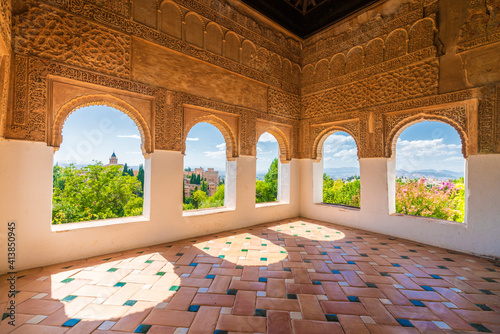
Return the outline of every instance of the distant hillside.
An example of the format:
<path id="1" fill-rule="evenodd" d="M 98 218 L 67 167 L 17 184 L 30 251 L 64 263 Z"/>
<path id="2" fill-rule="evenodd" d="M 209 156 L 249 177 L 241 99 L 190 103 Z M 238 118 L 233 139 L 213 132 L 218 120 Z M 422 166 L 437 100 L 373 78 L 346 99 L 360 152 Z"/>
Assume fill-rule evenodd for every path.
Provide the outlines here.
<path id="1" fill-rule="evenodd" d="M 411 178 L 415 179 L 420 178 L 423 176 L 426 178 L 433 178 L 438 180 L 442 180 L 457 179 L 464 176 L 464 173 L 460 172 L 456 172 L 447 170 L 442 170 L 427 169 L 423 170 L 408 171 L 404 170 L 396 170 L 396 178 L 403 177 Z"/>
<path id="2" fill-rule="evenodd" d="M 89 165 L 90 164 L 73 164 L 76 168 L 80 169 Z M 130 169 L 136 170 L 139 170 L 139 166 L 137 165 L 128 165 L 126 166 Z M 59 163 L 57 164 L 61 167 L 66 167 L 70 166 L 70 164 L 64 163 Z M 105 166 L 107 163 L 106 164 L 103 163 Z"/>
<path id="3" fill-rule="evenodd" d="M 324 168 L 323 172 L 327 174 L 330 178 L 337 179 L 342 179 L 351 177 L 355 175 L 359 176 L 360 174 L 359 168 L 353 167 L 340 167 L 338 168 Z"/>
<path id="4" fill-rule="evenodd" d="M 396 177 L 398 178 L 402 177 L 413 178 L 420 178 L 423 176 L 427 178 L 433 178 L 439 180 L 456 179 L 464 176 L 464 174 L 460 172 L 456 172 L 448 170 L 424 169 L 426 170 L 405 171 L 407 170 L 396 170 Z M 345 179 L 351 177 L 355 175 L 359 176 L 360 174 L 359 168 L 353 167 L 341 167 L 339 168 L 324 168 L 324 173 L 325 173 L 332 178 L 337 179 Z"/>

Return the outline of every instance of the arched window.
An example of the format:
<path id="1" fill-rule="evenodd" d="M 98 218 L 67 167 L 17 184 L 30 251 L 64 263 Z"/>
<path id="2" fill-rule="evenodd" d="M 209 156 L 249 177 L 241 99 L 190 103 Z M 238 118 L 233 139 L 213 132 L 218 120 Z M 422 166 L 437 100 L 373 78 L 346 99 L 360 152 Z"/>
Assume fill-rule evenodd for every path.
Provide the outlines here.
<path id="1" fill-rule="evenodd" d="M 69 115 L 64 124 L 62 131 L 63 140 L 59 149 L 54 155 L 52 210 L 52 224 L 59 224 L 144 215 L 145 208 L 144 203 L 148 201 L 149 196 L 148 181 L 148 168 L 144 168 L 145 160 L 141 150 L 141 137 L 138 127 L 130 117 L 116 109 L 104 106 L 90 106 L 78 109 Z"/>
<path id="2" fill-rule="evenodd" d="M 186 148 L 184 160 L 183 185 L 183 210 L 201 209 L 225 206 L 226 151 L 226 143 L 222 134 L 214 125 L 202 122 L 195 125 L 191 128 L 186 138 Z"/>
<path id="3" fill-rule="evenodd" d="M 344 205 L 356 207 L 360 207 L 360 173 L 356 143 L 352 136 L 345 132 L 337 131 L 328 136 L 324 142 L 322 155 L 323 159 L 323 203 Z"/>
<path id="4" fill-rule="evenodd" d="M 260 137 L 257 143 L 256 178 L 256 203 L 272 202 L 279 201 L 278 194 L 279 184 L 279 171 L 280 167 L 279 156 L 279 147 L 278 142 L 274 136 L 267 132 L 265 132 Z"/>
<path id="5" fill-rule="evenodd" d="M 465 183 L 464 178 L 465 160 L 462 154 L 462 145 L 460 137 L 455 129 L 449 125 L 439 122 L 425 121 L 412 125 L 405 129 L 396 140 L 396 191 L 395 204 L 397 213 L 428 217 L 460 222 L 464 222 L 465 206 Z"/>

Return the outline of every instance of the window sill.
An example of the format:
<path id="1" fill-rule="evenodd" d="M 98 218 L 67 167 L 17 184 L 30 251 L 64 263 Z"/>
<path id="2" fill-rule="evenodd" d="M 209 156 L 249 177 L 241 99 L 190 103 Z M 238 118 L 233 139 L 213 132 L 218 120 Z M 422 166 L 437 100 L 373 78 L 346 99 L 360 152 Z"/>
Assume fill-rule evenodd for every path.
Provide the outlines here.
<path id="1" fill-rule="evenodd" d="M 314 205 L 329 207 L 334 207 L 339 209 L 342 211 L 360 211 L 361 208 L 359 207 L 345 205 L 329 203 L 325 203 L 321 202 L 322 203 L 314 203 Z"/>
<path id="2" fill-rule="evenodd" d="M 79 222 L 63 224 L 51 225 L 51 232 L 62 232 L 81 229 L 101 227 L 115 225 L 132 223 L 147 222 L 151 221 L 145 216 L 136 216 L 132 217 L 125 217 L 117 218 L 105 219 L 83 222 Z"/>
<path id="3" fill-rule="evenodd" d="M 447 225 L 457 226 L 466 228 L 467 224 L 464 222 L 458 222 L 445 220 L 437 218 L 429 217 L 418 216 L 414 215 L 399 213 L 393 213 L 389 215 L 391 216 L 408 217 L 409 217 L 414 219 L 423 221 L 428 222 L 440 224 Z"/>
<path id="4" fill-rule="evenodd" d="M 276 201 L 274 202 L 270 202 L 256 203 L 255 207 L 258 208 L 266 207 L 270 207 L 283 205 L 287 205 L 290 203 Z"/>
<path id="5" fill-rule="evenodd" d="M 235 209 L 233 209 L 225 207 L 220 207 L 216 208 L 209 208 L 199 209 L 189 210 L 183 211 L 183 217 L 201 216 L 211 214 L 223 213 L 226 212 L 235 211 Z"/>

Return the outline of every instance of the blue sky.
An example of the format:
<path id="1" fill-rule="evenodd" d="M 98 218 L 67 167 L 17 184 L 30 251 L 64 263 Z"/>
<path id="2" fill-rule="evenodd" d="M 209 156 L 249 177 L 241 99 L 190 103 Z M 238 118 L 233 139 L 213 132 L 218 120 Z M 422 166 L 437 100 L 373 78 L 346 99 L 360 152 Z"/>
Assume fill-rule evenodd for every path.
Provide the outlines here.
<path id="1" fill-rule="evenodd" d="M 114 149 L 120 163 L 136 166 L 145 162 L 140 148 L 141 140 L 137 126 L 128 116 L 113 108 L 102 106 L 93 106 L 78 109 L 68 117 L 63 128 L 63 141 L 59 150 L 54 154 L 54 163 L 65 164 L 70 163 L 87 164 L 97 160 L 107 164 Z M 458 133 L 450 126 L 443 123 L 425 121 L 411 126 L 401 133 L 396 146 L 396 169 L 415 170 L 425 169 L 448 170 L 464 172 L 464 161 L 461 151 L 461 143 Z M 212 167 L 220 171 L 225 171 L 225 143 L 222 134 L 211 124 L 201 123 L 194 126 L 188 134 L 184 162 L 184 167 Z M 339 167 L 359 167 L 357 159 L 357 149 L 353 138 L 344 132 L 336 132 L 327 138 L 324 145 L 324 168 Z M 268 133 L 263 133 L 257 144 L 257 174 L 265 174 L 272 160 L 278 156 L 279 149 L 276 139 Z"/>
<path id="2" fill-rule="evenodd" d="M 104 106 L 92 106 L 78 109 L 69 116 L 64 124 L 62 133 L 63 137 L 62 143 L 60 148 L 54 155 L 54 163 L 65 164 L 72 163 L 79 164 L 89 164 L 94 160 L 101 161 L 105 164 L 109 163 L 109 158 L 114 150 L 118 158 L 118 163 L 122 164 L 126 163 L 130 166 L 137 166 L 144 163 L 144 159 L 141 149 L 141 140 L 139 131 L 136 125 L 131 118 L 116 109 Z"/>
<path id="3" fill-rule="evenodd" d="M 186 144 L 186 148 L 184 160 L 184 168 L 190 167 L 193 168 L 202 167 L 206 169 L 209 167 L 219 171 L 225 171 L 226 155 L 226 146 L 224 138 L 218 129 L 214 126 L 207 123 L 200 123 L 193 126 L 188 134 Z"/>
<path id="4" fill-rule="evenodd" d="M 448 170 L 459 172 L 464 172 L 465 162 L 461 151 L 462 149 L 461 139 L 455 129 L 448 125 L 440 122 L 435 122 L 425 121 L 412 125 L 403 131 L 397 141 L 396 146 L 396 169 L 403 169 L 408 171 L 425 169 Z"/>
<path id="5" fill-rule="evenodd" d="M 274 136 L 266 132 L 259 137 L 257 144 L 257 153 L 256 174 L 266 174 L 273 160 L 279 156 L 279 148 L 278 143 Z"/>
<path id="6" fill-rule="evenodd" d="M 396 169 L 403 169 L 409 171 L 426 169 L 447 170 L 462 172 L 464 171 L 464 160 L 461 150 L 461 141 L 459 136 L 455 129 L 448 125 L 440 122 L 435 122 L 425 121 L 413 125 L 404 130 L 398 138 L 396 146 Z M 324 168 L 345 167 L 354 167 L 359 168 L 359 164 L 357 160 L 357 150 L 355 142 L 351 136 L 344 132 L 336 132 L 327 138 L 324 145 Z"/>

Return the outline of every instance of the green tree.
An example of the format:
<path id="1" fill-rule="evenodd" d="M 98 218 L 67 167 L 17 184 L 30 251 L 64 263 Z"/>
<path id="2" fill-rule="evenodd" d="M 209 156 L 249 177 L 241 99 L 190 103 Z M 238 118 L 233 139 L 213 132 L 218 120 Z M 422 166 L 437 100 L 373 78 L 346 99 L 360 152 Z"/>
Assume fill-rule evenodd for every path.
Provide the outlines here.
<path id="1" fill-rule="evenodd" d="M 127 163 L 125 163 L 123 169 L 122 174 L 123 176 L 128 175 L 128 168 Z"/>
<path id="2" fill-rule="evenodd" d="M 272 162 L 264 178 L 264 181 L 258 180 L 256 182 L 256 203 L 259 203 L 276 201 L 277 197 L 278 179 L 278 160 L 276 157 Z"/>
<path id="3" fill-rule="evenodd" d="M 340 179 L 335 180 L 331 178 L 325 173 L 323 176 L 323 202 L 326 203 L 346 205 L 359 207 L 360 201 L 360 182 L 359 177 L 350 178 L 345 182 Z"/>
<path id="4" fill-rule="evenodd" d="M 200 207 L 204 201 L 206 201 L 208 198 L 206 193 L 201 190 L 196 190 L 193 195 L 193 204 L 196 209 Z"/>
<path id="5" fill-rule="evenodd" d="M 64 172 L 64 168 L 61 167 L 56 164 L 53 168 L 53 185 L 54 189 L 57 188 L 63 191 L 65 183 Z"/>
<path id="6" fill-rule="evenodd" d="M 139 169 L 137 176 L 137 178 L 141 183 L 141 190 L 144 191 L 144 171 L 143 166 L 144 165 L 140 164 Z"/>
<path id="7" fill-rule="evenodd" d="M 216 191 L 213 196 L 208 197 L 199 207 L 202 208 L 219 207 L 224 206 L 224 199 L 225 187 L 224 185 L 220 185 L 216 190 Z"/>
<path id="8" fill-rule="evenodd" d="M 78 169 L 72 165 L 58 170 L 57 183 L 54 182 L 52 214 L 52 223 L 56 224 L 94 220 L 138 215 L 142 214 L 143 200 L 137 194 L 141 189 L 141 184 L 136 178 L 121 174 L 120 166 L 104 166 L 100 162 Z M 60 187 L 61 183 L 65 186 Z"/>
<path id="9" fill-rule="evenodd" d="M 200 190 L 204 191 L 208 196 L 208 184 L 204 181 L 202 181 L 200 188 Z"/>

